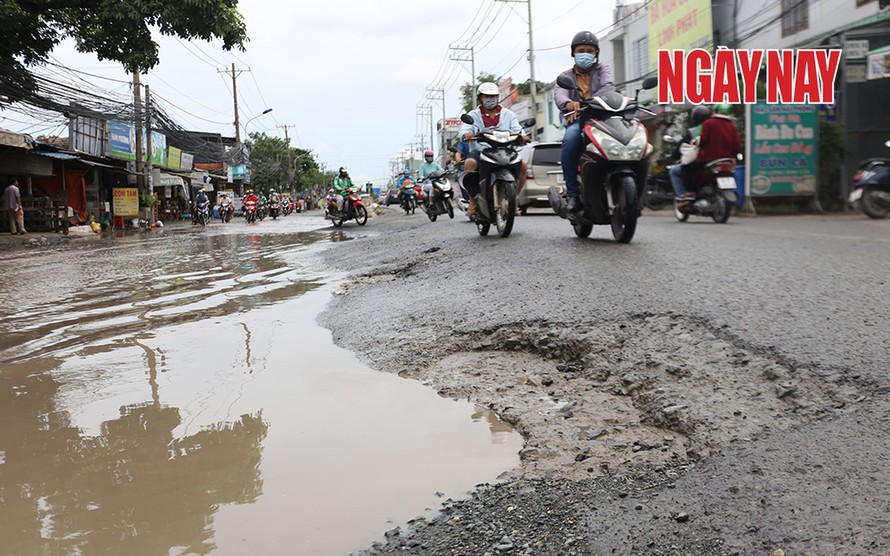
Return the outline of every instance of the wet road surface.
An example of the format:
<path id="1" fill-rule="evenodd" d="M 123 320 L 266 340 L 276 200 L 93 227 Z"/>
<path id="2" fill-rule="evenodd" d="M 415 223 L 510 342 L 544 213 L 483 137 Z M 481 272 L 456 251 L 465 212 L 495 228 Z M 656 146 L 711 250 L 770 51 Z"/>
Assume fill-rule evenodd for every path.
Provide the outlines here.
<path id="1" fill-rule="evenodd" d="M 304 215 L 249 227 L 238 219 L 227 227 L 215 222 L 203 230 L 185 226 L 16 253 L 0 261 L 0 296 L 5 300 L 0 313 L 0 552 L 11 554 L 342 554 L 373 542 L 381 533 L 439 504 L 441 494 L 453 498 L 517 465 L 521 438 L 493 415 L 466 403 L 447 400 L 419 383 L 369 369 L 351 353 L 333 345 L 330 332 L 316 324 L 340 278 L 318 271 L 318 252 L 349 234 L 311 231 L 323 222 Z"/>

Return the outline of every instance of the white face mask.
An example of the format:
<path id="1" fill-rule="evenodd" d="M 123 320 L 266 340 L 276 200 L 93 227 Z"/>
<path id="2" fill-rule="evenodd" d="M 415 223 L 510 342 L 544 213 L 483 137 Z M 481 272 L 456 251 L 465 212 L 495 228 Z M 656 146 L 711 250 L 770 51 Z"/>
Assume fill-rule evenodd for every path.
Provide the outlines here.
<path id="1" fill-rule="evenodd" d="M 498 100 L 495 98 L 485 98 L 482 102 L 483 107 L 487 110 L 494 110 L 498 104 Z"/>

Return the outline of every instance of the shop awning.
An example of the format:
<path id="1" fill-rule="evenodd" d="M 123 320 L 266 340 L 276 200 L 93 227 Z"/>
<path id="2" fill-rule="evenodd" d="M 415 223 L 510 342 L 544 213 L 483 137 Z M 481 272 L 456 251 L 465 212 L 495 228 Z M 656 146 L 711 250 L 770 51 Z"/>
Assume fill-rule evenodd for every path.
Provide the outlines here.
<path id="1" fill-rule="evenodd" d="M 182 177 L 168 173 L 162 172 L 160 174 L 160 183 L 155 185 L 162 186 L 183 186 L 185 183 Z"/>
<path id="2" fill-rule="evenodd" d="M 25 149 L 32 149 L 33 141 L 29 135 L 15 132 L 4 129 L 0 129 L 0 145 Z"/>

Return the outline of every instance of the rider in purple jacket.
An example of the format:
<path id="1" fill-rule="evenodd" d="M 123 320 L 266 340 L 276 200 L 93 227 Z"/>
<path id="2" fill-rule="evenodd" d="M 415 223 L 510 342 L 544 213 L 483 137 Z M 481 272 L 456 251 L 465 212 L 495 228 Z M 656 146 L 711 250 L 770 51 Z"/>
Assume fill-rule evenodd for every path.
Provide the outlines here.
<path id="1" fill-rule="evenodd" d="M 564 121 L 566 128 L 561 150 L 561 163 L 566 186 L 566 194 L 568 199 L 567 210 L 574 213 L 581 209 L 578 186 L 578 167 L 582 151 L 582 132 L 580 118 L 580 99 L 592 97 L 615 89 L 611 70 L 609 66 L 598 61 L 599 47 L 598 39 L 592 32 L 582 31 L 575 35 L 571 44 L 571 53 L 575 60 L 574 66 L 561 74 L 573 80 L 579 90 L 567 90 L 557 85 L 554 90 L 554 99 L 558 108 L 565 114 Z"/>

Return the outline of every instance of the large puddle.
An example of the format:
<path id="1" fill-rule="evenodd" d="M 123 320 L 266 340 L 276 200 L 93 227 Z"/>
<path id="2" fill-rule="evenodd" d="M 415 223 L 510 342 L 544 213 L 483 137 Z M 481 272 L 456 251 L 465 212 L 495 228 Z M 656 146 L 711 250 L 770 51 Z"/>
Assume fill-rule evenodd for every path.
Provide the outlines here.
<path id="1" fill-rule="evenodd" d="M 369 544 L 384 532 L 438 505 L 442 495 L 453 498 L 517 465 L 521 438 L 493 415 L 467 404 L 444 399 L 422 384 L 368 369 L 350 353 L 333 345 L 330 333 L 316 324 L 316 317 L 328 303 L 335 278 L 309 274 L 304 263 L 323 242 L 347 239 L 341 234 L 292 232 L 299 220 L 290 217 L 249 233 L 241 221 L 228 226 L 95 241 L 0 261 L 0 297 L 8 301 L 0 307 L 0 544 L 9 554 L 344 554 Z"/>

